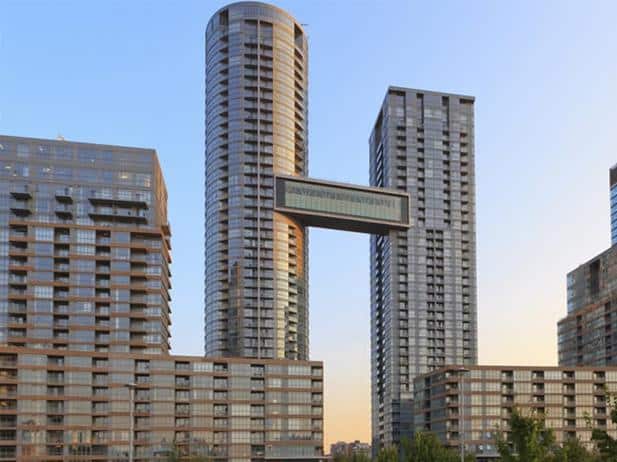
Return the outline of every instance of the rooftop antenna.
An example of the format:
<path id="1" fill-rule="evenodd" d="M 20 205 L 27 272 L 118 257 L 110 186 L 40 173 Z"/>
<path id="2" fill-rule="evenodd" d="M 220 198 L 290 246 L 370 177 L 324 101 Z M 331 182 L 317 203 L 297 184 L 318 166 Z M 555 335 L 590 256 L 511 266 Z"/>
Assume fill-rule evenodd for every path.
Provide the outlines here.
<path id="1" fill-rule="evenodd" d="M 59 132 L 56 138 L 59 141 L 65 141 L 65 140 L 64 136 L 60 133 Z"/>

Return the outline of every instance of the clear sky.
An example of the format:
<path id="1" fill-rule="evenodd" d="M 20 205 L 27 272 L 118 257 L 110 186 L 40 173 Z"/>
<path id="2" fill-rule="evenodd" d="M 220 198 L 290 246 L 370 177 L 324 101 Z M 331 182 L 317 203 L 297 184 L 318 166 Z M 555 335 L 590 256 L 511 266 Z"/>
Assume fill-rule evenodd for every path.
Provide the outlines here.
<path id="1" fill-rule="evenodd" d="M 611 1 L 365 1 L 287 0 L 276 3 L 307 25 L 310 43 L 310 174 L 315 177 L 360 183 L 368 182 L 368 136 L 388 84 L 468 94 L 476 96 L 476 147 L 480 362 L 494 364 L 556 364 L 556 322 L 565 312 L 565 273 L 609 246 L 608 168 L 617 161 L 615 143 L 617 132 L 617 2 Z M 173 237 L 173 352 L 202 355 L 203 228 L 204 28 L 211 14 L 227 2 L 219 0 L 185 1 L 53 1 L 0 0 L 0 134 L 54 138 L 155 148 L 159 154 L 167 182 Z M 311 357 L 326 362 L 326 443 L 340 439 L 369 439 L 369 276 L 368 237 L 364 235 L 311 229 L 310 246 Z"/>

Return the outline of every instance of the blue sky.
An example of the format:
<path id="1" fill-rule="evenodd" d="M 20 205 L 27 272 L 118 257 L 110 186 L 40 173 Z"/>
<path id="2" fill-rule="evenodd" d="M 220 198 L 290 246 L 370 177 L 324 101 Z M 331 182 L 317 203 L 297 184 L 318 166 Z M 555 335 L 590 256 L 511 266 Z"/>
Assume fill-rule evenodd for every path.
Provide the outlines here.
<path id="1" fill-rule="evenodd" d="M 571 2 L 563 1 L 432 1 L 310 1 L 278 1 L 307 27 L 310 43 L 310 174 L 316 177 L 360 183 L 368 181 L 368 136 L 388 84 L 469 94 L 476 96 L 476 146 L 480 360 L 485 363 L 556 364 L 556 320 L 565 313 L 565 273 L 609 246 L 608 168 L 616 162 L 615 137 L 617 129 L 617 2 L 608 1 Z M 176 353 L 202 354 L 204 57 L 203 32 L 210 15 L 227 2 L 217 0 L 176 2 L 150 1 L 0 1 L 0 134 L 55 138 L 59 133 L 69 140 L 152 147 L 158 151 L 167 181 L 173 237 L 173 348 Z M 326 439 L 368 439 L 369 340 L 368 236 L 323 230 L 310 230 L 310 272 L 311 356 L 326 363 Z"/>

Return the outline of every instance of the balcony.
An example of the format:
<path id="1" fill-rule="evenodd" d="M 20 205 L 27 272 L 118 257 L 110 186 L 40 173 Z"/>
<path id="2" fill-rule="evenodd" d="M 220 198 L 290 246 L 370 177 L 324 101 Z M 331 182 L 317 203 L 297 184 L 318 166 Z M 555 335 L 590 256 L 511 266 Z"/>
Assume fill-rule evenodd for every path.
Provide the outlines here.
<path id="1" fill-rule="evenodd" d="M 63 402 L 48 402 L 47 405 L 47 414 L 64 414 L 64 407 Z"/>
<path id="2" fill-rule="evenodd" d="M 57 385 L 63 385 L 64 383 L 64 378 L 63 374 L 52 373 L 48 373 L 47 382 L 48 384 Z"/>
<path id="3" fill-rule="evenodd" d="M 10 192 L 11 196 L 16 199 L 23 200 L 27 200 L 32 198 L 32 193 L 31 195 L 30 188 L 26 185 L 21 186 L 15 185 L 13 185 Z"/>
<path id="4" fill-rule="evenodd" d="M 70 234 L 68 233 L 56 233 L 54 237 L 54 241 L 56 242 L 69 243 L 70 241 Z"/>
<path id="5" fill-rule="evenodd" d="M 148 376 L 136 376 L 135 383 L 138 385 L 147 385 L 151 383 L 151 378 Z"/>
<path id="6" fill-rule="evenodd" d="M 61 367 L 65 366 L 64 365 L 64 359 L 61 357 L 48 357 L 48 358 L 47 362 L 48 366 Z"/>
<path id="7" fill-rule="evenodd" d="M 123 207 L 134 207 L 144 209 L 148 209 L 148 203 L 143 199 L 138 197 L 130 198 L 114 198 L 97 194 L 93 197 L 87 199 L 94 205 L 114 206 Z"/>
<path id="8" fill-rule="evenodd" d="M 15 427 L 17 424 L 17 417 L 15 416 L 0 415 L 0 428 L 8 428 Z"/>
<path id="9" fill-rule="evenodd" d="M 89 216 L 94 219 L 107 219 L 105 220 L 113 219 L 116 221 L 130 223 L 145 224 L 148 222 L 146 213 L 142 210 L 137 210 L 115 209 L 108 207 L 98 207 L 89 212 Z"/>
<path id="10" fill-rule="evenodd" d="M 12 201 L 10 205 L 10 209 L 12 213 L 20 217 L 25 217 L 31 215 L 32 211 L 31 213 L 30 207 L 27 202 L 19 201 Z"/>
<path id="11" fill-rule="evenodd" d="M 108 412 L 110 408 L 108 403 L 93 403 L 92 408 L 92 413 L 97 414 L 106 413 Z"/>
<path id="12" fill-rule="evenodd" d="M 108 383 L 108 376 L 105 374 L 97 374 L 93 375 L 93 384 L 99 386 L 106 386 Z M 98 363 L 94 365 L 97 367 L 102 367 L 104 366 L 100 366 Z"/>
<path id="13" fill-rule="evenodd" d="M 26 313 L 27 309 L 26 305 L 24 304 L 14 303 L 14 302 L 9 304 L 8 311 L 11 313 Z"/>
<path id="14" fill-rule="evenodd" d="M 186 378 L 178 378 L 178 376 L 175 380 L 175 386 L 178 387 L 186 388 L 190 387 L 190 379 Z"/>
<path id="15" fill-rule="evenodd" d="M 64 416 L 60 415 L 54 415 L 52 416 L 48 416 L 47 419 L 47 425 L 50 426 L 59 426 L 64 424 Z"/>
<path id="16" fill-rule="evenodd" d="M 48 446 L 47 449 L 47 455 L 52 456 L 63 456 L 63 449 L 62 444 L 61 442 L 54 446 Z"/>
<path id="17" fill-rule="evenodd" d="M 189 415 L 190 411 L 190 406 L 186 405 L 177 405 L 175 409 L 175 414 L 178 415 Z"/>
<path id="18" fill-rule="evenodd" d="M 65 203 L 73 203 L 72 192 L 73 194 L 72 188 L 62 188 L 55 191 L 55 197 L 58 202 Z"/>
<path id="19" fill-rule="evenodd" d="M 71 219 L 73 216 L 73 211 L 71 206 L 70 205 L 62 204 L 58 204 L 55 208 L 55 213 L 58 218 L 63 219 Z"/>

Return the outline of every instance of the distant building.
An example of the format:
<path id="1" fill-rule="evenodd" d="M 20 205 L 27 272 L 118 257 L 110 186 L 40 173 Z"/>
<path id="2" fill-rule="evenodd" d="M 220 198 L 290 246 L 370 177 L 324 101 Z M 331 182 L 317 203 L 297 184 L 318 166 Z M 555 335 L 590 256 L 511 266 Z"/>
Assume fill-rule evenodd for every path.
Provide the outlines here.
<path id="1" fill-rule="evenodd" d="M 351 442 L 338 442 L 331 445 L 330 452 L 330 456 L 333 457 L 340 455 L 348 456 L 357 455 L 364 455 L 370 457 L 371 453 L 371 445 L 367 443 L 363 443 L 358 440 Z"/>
<path id="2" fill-rule="evenodd" d="M 413 378 L 448 364 L 474 365 L 477 361 L 477 328 L 474 133 L 474 97 L 397 87 L 389 87 L 369 140 L 371 186 L 395 189 L 409 193 L 412 226 L 405 230 L 392 230 L 386 235 L 370 236 L 371 304 L 372 444 L 374 451 L 383 445 L 398 444 L 402 436 L 410 436 L 412 429 Z"/>
<path id="3" fill-rule="evenodd" d="M 617 245 L 612 247 L 570 272 L 567 277 L 567 293 L 568 315 L 558 322 L 558 342 L 559 364 L 563 366 L 572 366 L 577 365 L 594 366 L 617 365 Z"/>
<path id="4" fill-rule="evenodd" d="M 611 220 L 611 247 L 567 274 L 567 316 L 558 322 L 558 342 L 559 364 L 565 366 L 594 366 L 617 365 L 617 245 L 617 174 L 617 164 L 610 169 L 609 177 Z"/>
<path id="5" fill-rule="evenodd" d="M 609 406 L 604 393 L 617 393 L 617 368 L 591 367 L 576 367 L 465 366 L 467 371 L 463 372 L 459 366 L 449 366 L 415 378 L 414 431 L 431 431 L 447 446 L 458 450 L 462 439 L 468 452 L 475 453 L 479 462 L 497 459 L 494 437 L 495 431 L 508 431 L 508 419 L 514 406 L 525 414 L 534 413 L 544 416 L 547 427 L 554 431 L 558 443 L 575 437 L 585 444 L 590 444 L 591 430 L 587 418 L 591 419 L 591 425 L 595 428 L 605 428 L 613 437 L 617 437 L 617 426 L 611 423 Z"/>
<path id="6" fill-rule="evenodd" d="M 617 164 L 616 166 L 611 167 L 609 173 L 610 202 L 611 230 L 611 245 L 617 244 Z"/>

